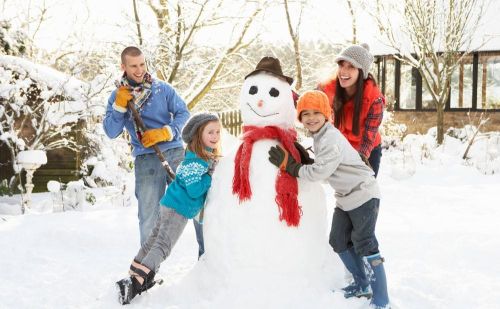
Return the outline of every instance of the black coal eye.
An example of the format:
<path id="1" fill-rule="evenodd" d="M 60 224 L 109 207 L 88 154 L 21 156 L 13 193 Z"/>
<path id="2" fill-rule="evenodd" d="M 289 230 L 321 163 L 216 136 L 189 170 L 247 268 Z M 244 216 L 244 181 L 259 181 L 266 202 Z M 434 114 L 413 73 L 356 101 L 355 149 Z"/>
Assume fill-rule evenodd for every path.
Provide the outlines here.
<path id="1" fill-rule="evenodd" d="M 279 90 L 278 90 L 275 88 L 271 88 L 269 92 L 270 96 L 274 97 L 278 97 L 279 95 Z"/>
<path id="2" fill-rule="evenodd" d="M 258 91 L 258 90 L 257 86 L 251 86 L 249 90 L 249 94 L 253 95 L 257 93 Z"/>

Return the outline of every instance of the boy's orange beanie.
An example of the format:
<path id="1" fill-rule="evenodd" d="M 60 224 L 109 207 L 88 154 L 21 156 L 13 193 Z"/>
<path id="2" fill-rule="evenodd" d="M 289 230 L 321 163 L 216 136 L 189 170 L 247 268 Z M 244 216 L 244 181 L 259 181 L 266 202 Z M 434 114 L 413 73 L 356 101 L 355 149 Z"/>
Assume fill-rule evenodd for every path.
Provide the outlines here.
<path id="1" fill-rule="evenodd" d="M 303 93 L 300 97 L 297 104 L 297 117 L 300 122 L 301 120 L 301 112 L 305 110 L 316 110 L 320 112 L 325 116 L 327 120 L 331 120 L 331 115 L 332 113 L 328 98 L 324 92 L 316 90 L 311 90 Z"/>

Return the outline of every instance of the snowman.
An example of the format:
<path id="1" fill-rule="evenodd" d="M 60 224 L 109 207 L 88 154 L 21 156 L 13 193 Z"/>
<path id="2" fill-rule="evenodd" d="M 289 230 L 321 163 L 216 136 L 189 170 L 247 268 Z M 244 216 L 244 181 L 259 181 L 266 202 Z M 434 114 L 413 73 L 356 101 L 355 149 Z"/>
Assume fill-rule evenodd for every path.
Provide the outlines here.
<path id="1" fill-rule="evenodd" d="M 294 126 L 296 115 L 291 87 L 292 79 L 283 74 L 278 58 L 264 57 L 258 64 L 255 70 L 246 76 L 240 93 L 239 102 L 243 123 L 243 132 L 240 142 L 231 150 L 226 149 L 214 172 L 205 208 L 203 228 L 206 252 L 185 281 L 190 288 L 198 286 L 197 298 L 206 300 L 198 307 L 217 308 L 295 308 L 306 296 L 309 304 L 316 308 L 324 307 L 316 302 L 323 301 L 325 306 L 330 306 L 332 301 L 325 297 L 316 297 L 321 289 L 327 296 L 332 294 L 328 287 L 327 257 L 332 255 L 328 246 L 326 202 L 322 186 L 318 183 L 311 183 L 291 176 L 275 167 L 268 159 L 270 146 L 280 145 L 300 162 L 299 153 L 294 146 L 297 136 Z"/>

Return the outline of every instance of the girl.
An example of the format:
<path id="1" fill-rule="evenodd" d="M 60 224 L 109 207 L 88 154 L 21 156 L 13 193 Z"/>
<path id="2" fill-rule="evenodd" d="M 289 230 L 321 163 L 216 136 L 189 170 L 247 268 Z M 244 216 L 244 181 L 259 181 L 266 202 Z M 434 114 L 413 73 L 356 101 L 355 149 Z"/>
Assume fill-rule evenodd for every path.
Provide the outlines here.
<path id="1" fill-rule="evenodd" d="M 372 297 L 370 305 L 375 308 L 389 308 L 389 301 L 387 293 L 386 277 L 383 264 L 384 260 L 380 255 L 377 239 L 374 234 L 380 202 L 380 192 L 372 170 L 364 164 L 361 158 L 340 131 L 329 122 L 331 115 L 331 110 L 327 96 L 322 91 L 307 91 L 299 99 L 297 107 L 297 117 L 313 137 L 315 154 L 314 163 L 305 166 L 297 162 L 280 147 L 271 147 L 269 160 L 275 165 L 295 177 L 299 177 L 310 181 L 317 181 L 326 180 L 335 191 L 336 205 L 333 216 L 329 242 L 348 270 L 353 274 L 354 283 L 342 289 L 346 298 L 357 296 Z M 365 257 L 373 273 L 372 277 L 368 278 L 364 264 L 363 257 Z"/>
<path id="2" fill-rule="evenodd" d="M 333 78 L 319 85 L 318 89 L 325 92 L 333 109 L 334 116 L 333 123 L 347 139 L 358 152 L 363 161 L 373 169 L 376 178 L 378 173 L 381 156 L 381 137 L 378 130 L 382 120 L 385 101 L 384 97 L 379 90 L 373 77 L 368 71 L 373 62 L 373 57 L 369 52 L 368 44 L 350 46 L 343 50 L 335 60 L 338 65 L 337 73 Z"/>
<path id="3" fill-rule="evenodd" d="M 167 258 L 186 225 L 188 219 L 195 217 L 203 208 L 208 190 L 211 184 L 211 176 L 215 165 L 220 154 L 219 142 L 221 125 L 217 116 L 209 113 L 200 113 L 190 118 L 182 131 L 182 138 L 187 145 L 185 160 L 178 166 L 175 180 L 168 187 L 165 194 L 160 201 L 160 215 L 150 235 L 135 257 L 130 267 L 130 277 L 121 280 L 116 283 L 119 293 L 119 302 L 124 305 L 129 303 L 137 295 L 149 289 L 155 284 L 154 277 L 161 263 Z"/>

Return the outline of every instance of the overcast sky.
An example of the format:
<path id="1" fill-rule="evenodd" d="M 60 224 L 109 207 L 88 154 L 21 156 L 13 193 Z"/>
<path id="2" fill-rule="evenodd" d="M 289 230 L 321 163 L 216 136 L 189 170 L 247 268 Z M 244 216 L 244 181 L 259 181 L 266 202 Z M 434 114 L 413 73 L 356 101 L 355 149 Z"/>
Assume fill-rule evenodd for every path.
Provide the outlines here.
<path id="1" fill-rule="evenodd" d="M 50 50 L 57 50 L 62 42 L 72 34 L 78 35 L 82 49 L 94 47 L 106 42 L 122 42 L 126 45 L 133 43 L 136 38 L 136 31 L 132 17 L 133 13 L 132 0 L 75 0 L 71 1 L 55 0 L 0 0 L 2 6 L 3 15 L 9 18 L 26 15 L 30 4 L 33 10 L 42 3 L 46 3 L 48 10 L 48 20 L 43 23 L 36 37 L 37 46 Z M 348 11 L 346 0 L 310 0 L 300 30 L 300 37 L 303 42 L 309 39 L 319 39 L 335 43 L 348 43 L 352 38 L 351 17 Z M 277 41 L 290 42 L 284 11 L 282 7 L 268 9 L 258 30 L 263 39 L 271 43 Z M 376 37 L 377 28 L 370 17 L 369 12 L 358 7 L 356 7 L 358 30 L 357 36 L 359 42 L 368 42 L 371 46 L 381 45 Z M 485 20 L 488 19 L 487 31 L 495 31 L 500 34 L 500 19 L 495 17 L 500 10 L 500 1 L 492 1 L 492 5 L 488 11 Z M 155 25 L 153 13 L 140 1 L 139 12 L 141 20 L 146 26 L 143 30 L 147 36 L 147 25 Z M 216 43 L 220 40 L 224 40 L 223 31 L 213 31 L 204 35 L 206 39 Z M 298 13 L 295 9 L 292 13 L 292 18 L 296 18 Z M 362 0 L 354 0 L 355 6 Z M 232 1 L 236 6 L 240 1 Z M 218 36 L 212 33 L 217 32 Z"/>
<path id="2" fill-rule="evenodd" d="M 126 19 L 133 14 L 132 0 L 84 0 L 78 1 L 44 0 L 48 7 L 48 20 L 43 24 L 36 36 L 36 42 L 38 46 L 51 50 L 57 49 L 61 41 L 67 38 L 71 33 L 78 33 L 83 39 L 82 46 L 86 44 L 98 44 L 102 42 L 130 40 L 130 35 L 135 35 L 132 19 Z M 300 35 L 303 40 L 320 38 L 324 40 L 336 42 L 344 42 L 351 39 L 351 20 L 345 0 L 313 0 L 308 3 L 307 13 L 303 18 Z M 289 40 L 287 27 L 283 7 L 269 9 L 266 13 L 261 31 L 263 39 L 272 42 L 277 40 L 284 41 Z M 33 9 L 43 1 L 23 0 L 3 0 L 5 16 L 13 17 L 21 10 L 26 13 L 30 2 Z M 359 37 L 365 41 L 369 41 L 373 37 L 370 25 L 364 24 L 366 13 L 360 12 Z M 142 22 L 150 25 L 154 24 L 154 18 L 152 12 L 142 4 L 139 12 Z M 292 14 L 292 18 L 296 18 L 298 14 L 295 10 Z M 216 40 L 215 36 L 211 35 L 209 40 Z"/>

